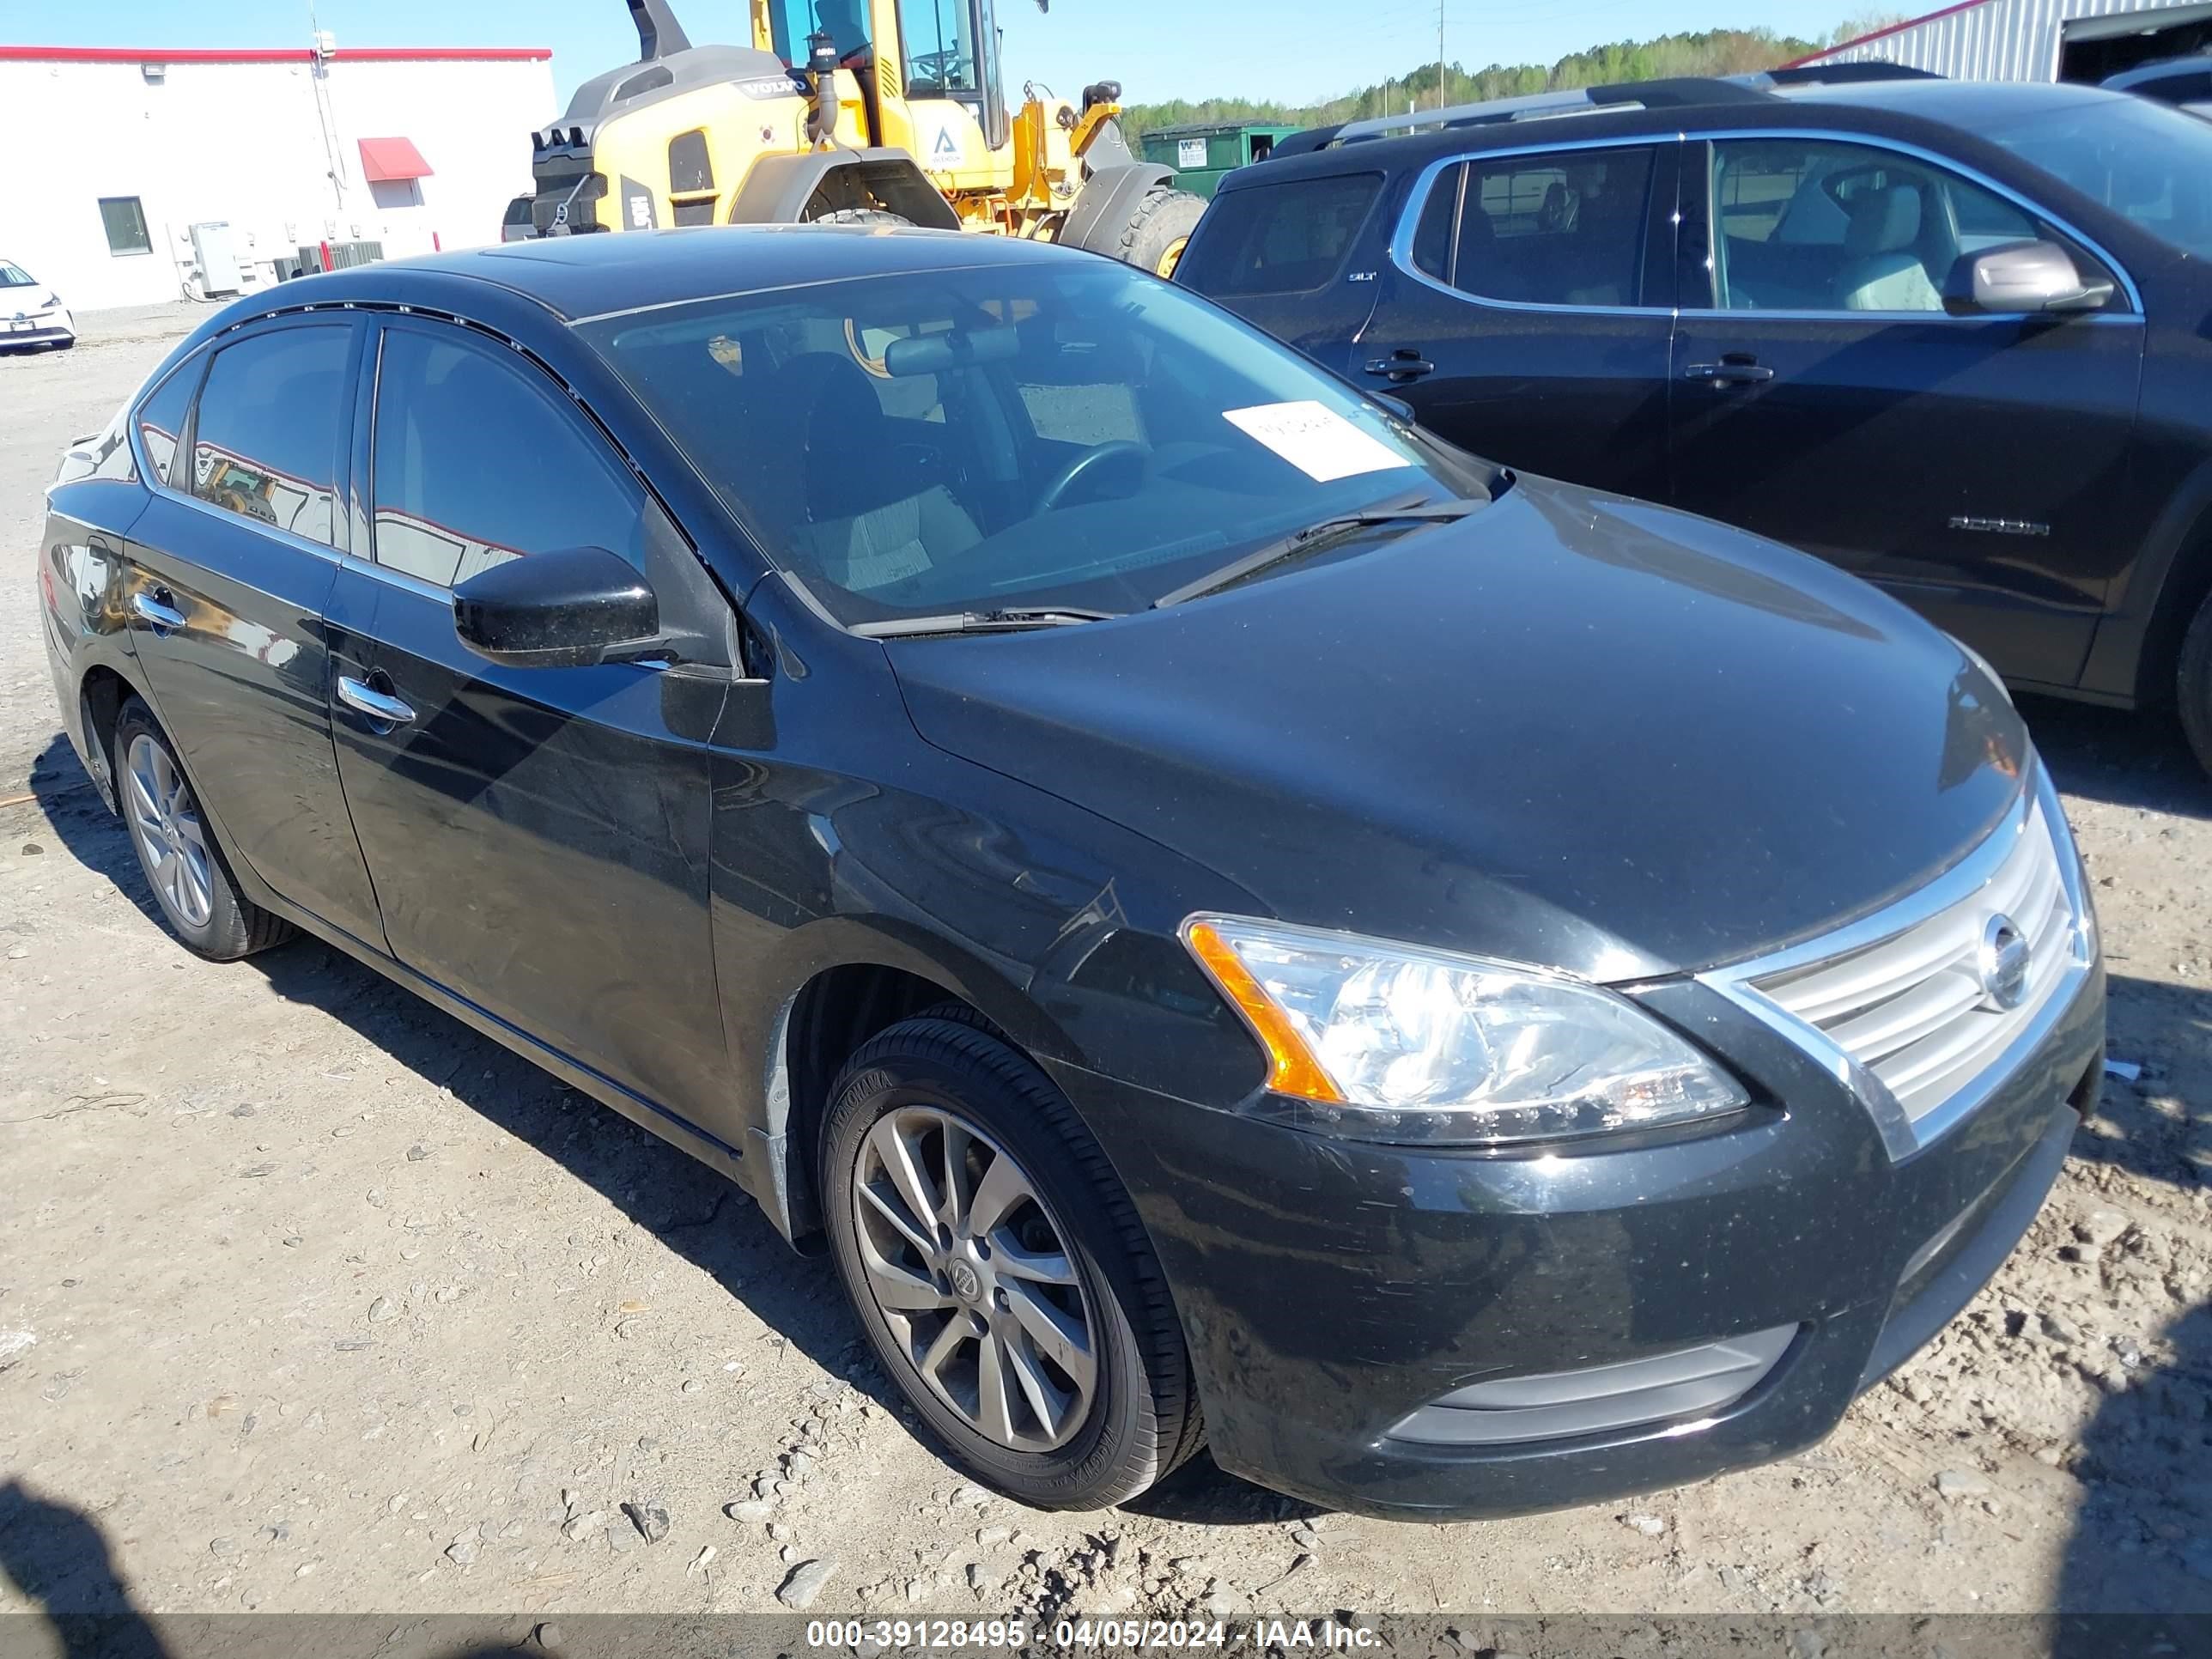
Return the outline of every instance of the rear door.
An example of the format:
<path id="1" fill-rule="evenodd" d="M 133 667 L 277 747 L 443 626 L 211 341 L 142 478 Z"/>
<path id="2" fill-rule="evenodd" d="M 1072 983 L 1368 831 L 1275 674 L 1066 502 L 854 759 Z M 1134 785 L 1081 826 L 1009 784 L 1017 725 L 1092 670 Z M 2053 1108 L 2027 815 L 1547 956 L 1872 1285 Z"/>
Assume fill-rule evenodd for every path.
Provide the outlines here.
<path id="1" fill-rule="evenodd" d="M 1224 306 L 1335 372 L 1346 373 L 1358 337 L 1374 304 L 1376 288 L 1375 260 L 1351 257 L 1378 239 L 1363 234 L 1383 192 L 1384 174 L 1377 169 L 1301 175 L 1285 181 L 1226 187 L 1216 193 L 1177 264 L 1175 281 Z"/>
<path id="2" fill-rule="evenodd" d="M 391 952 L 405 965 L 660 1109 L 720 1097 L 726 1064 L 708 924 L 709 739 L 731 682 L 704 605 L 714 600 L 696 558 L 606 441 L 544 373 L 512 349 L 471 331 L 432 321 L 382 323 L 357 414 L 365 556 L 346 562 L 331 605 L 335 720 L 345 794 L 375 884 Z M 659 594 L 664 629 L 691 625 L 704 640 L 676 666 L 620 662 L 588 667 L 515 667 L 478 658 L 457 638 L 451 588 L 489 564 L 580 544 L 604 546 L 636 562 Z"/>
<path id="3" fill-rule="evenodd" d="M 331 672 L 323 623 L 345 526 L 334 507 L 341 489 L 354 366 L 362 330 L 357 320 L 313 315 L 260 325 L 182 367 L 141 411 L 148 459 L 168 465 L 129 536 L 131 629 L 160 720 L 180 750 L 198 799 L 252 870 L 280 895 L 360 939 L 380 945 L 376 905 L 338 783 L 327 703 Z"/>
<path id="4" fill-rule="evenodd" d="M 1457 445 L 1513 466 L 1640 496 L 1664 493 L 1666 388 L 1672 328 L 1674 195 L 1679 143 L 1644 141 L 1481 154 L 1431 163 L 1408 200 L 1378 279 L 1378 303 L 1351 366 L 1356 380 L 1406 400 L 1423 424 Z"/>
<path id="5" fill-rule="evenodd" d="M 1766 132 L 1695 144 L 1685 191 L 1684 299 L 1671 374 L 1674 501 L 1805 549 L 1879 583 L 1983 653 L 2008 679 L 2064 686 L 2075 683 L 2104 601 L 2105 539 L 2124 490 L 2143 349 L 2142 318 L 2124 281 L 2104 311 L 2078 315 L 1949 315 L 1942 297 L 1961 258 L 2002 243 L 2042 236 L 2066 243 L 2088 274 L 2110 274 L 2106 261 L 2030 204 L 1923 156 L 1842 137 Z"/>

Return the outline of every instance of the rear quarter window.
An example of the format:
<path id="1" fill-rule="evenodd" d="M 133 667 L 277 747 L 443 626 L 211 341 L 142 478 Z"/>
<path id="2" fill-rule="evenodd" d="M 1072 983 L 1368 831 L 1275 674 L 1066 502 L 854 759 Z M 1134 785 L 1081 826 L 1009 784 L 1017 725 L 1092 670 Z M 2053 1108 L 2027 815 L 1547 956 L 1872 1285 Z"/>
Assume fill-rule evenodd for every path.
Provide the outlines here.
<path id="1" fill-rule="evenodd" d="M 1311 177 L 1223 191 L 1212 204 L 1178 270 L 1178 279 L 1201 293 L 1218 295 L 1302 292 L 1320 289 L 1336 276 L 1368 216 L 1384 180 L 1378 172 Z"/>

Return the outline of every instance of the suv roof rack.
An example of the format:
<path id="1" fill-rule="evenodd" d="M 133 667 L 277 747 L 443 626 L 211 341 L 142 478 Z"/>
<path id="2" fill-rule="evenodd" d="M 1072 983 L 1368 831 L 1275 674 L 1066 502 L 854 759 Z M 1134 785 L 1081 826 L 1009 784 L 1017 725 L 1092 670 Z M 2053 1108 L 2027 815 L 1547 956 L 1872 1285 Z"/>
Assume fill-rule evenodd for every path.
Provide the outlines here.
<path id="1" fill-rule="evenodd" d="M 1824 64 L 1817 64 L 1781 68 L 1760 72 L 1754 79 L 1773 86 L 1836 85 L 1905 80 L 1945 78 L 1940 73 L 1887 61 L 1856 61 Z"/>
<path id="2" fill-rule="evenodd" d="M 1722 77 L 1680 77 L 1547 92 L 1350 121 L 1291 134 L 1273 145 L 1271 156 L 1279 157 L 1423 130 L 1465 128 L 1595 113 L 1611 109 L 1690 107 L 1765 101 L 1781 87 L 1939 77 L 1931 72 L 1889 63 L 1852 63 L 1790 68 Z"/>

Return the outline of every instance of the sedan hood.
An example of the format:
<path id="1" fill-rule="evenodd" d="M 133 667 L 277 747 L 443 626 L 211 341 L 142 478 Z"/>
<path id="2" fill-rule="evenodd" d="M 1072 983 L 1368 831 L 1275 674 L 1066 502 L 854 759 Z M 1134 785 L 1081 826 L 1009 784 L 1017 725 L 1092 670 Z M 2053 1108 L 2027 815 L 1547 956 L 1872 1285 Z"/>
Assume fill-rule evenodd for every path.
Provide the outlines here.
<path id="1" fill-rule="evenodd" d="M 1990 831 L 2021 787 L 2027 736 L 2000 689 L 1954 641 L 1873 589 L 1814 560 L 1705 520 L 1540 479 L 1528 479 L 1461 523 L 1403 532 L 1379 547 L 1312 562 L 1163 611 L 1023 634 L 897 641 L 888 647 L 916 727 L 932 744 L 1060 795 L 1212 868 L 1279 918 L 1527 960 L 1614 981 L 1736 960 L 1838 925 L 1926 882 Z"/>

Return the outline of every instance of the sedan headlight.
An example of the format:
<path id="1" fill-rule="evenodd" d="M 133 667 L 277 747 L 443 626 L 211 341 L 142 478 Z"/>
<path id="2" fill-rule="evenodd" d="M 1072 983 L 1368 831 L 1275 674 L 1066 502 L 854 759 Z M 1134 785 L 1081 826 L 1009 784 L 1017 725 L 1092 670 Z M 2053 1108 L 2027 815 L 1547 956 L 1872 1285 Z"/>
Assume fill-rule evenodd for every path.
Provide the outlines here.
<path id="1" fill-rule="evenodd" d="M 1309 1104 L 1291 1113 L 1304 1126 L 1381 1142 L 1503 1145 L 1705 1121 L 1741 1110 L 1749 1103 L 1741 1087 L 1687 1041 L 1612 991 L 1536 968 L 1270 921 L 1201 914 L 1183 924 L 1182 939 L 1218 988 L 1246 1020 L 1270 1058 L 1269 1091 Z"/>

